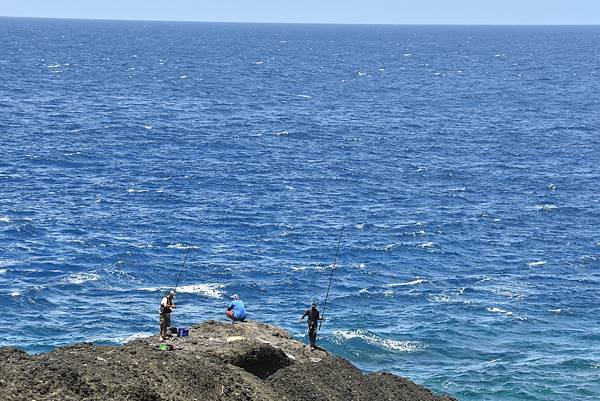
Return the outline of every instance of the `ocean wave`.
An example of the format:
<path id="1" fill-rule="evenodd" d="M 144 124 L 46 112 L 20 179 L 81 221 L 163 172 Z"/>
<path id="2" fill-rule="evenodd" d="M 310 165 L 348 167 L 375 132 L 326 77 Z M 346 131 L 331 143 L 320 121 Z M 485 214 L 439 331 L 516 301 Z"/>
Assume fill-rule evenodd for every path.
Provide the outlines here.
<path id="1" fill-rule="evenodd" d="M 340 331 L 336 331 L 333 333 L 335 337 L 335 341 L 339 343 L 354 339 L 358 339 L 379 347 L 392 351 L 410 353 L 420 351 L 426 348 L 424 344 L 418 341 L 402 341 L 382 338 L 374 334 L 365 331 L 361 329 L 355 329 L 357 330 Z"/>
<path id="2" fill-rule="evenodd" d="M 221 290 L 224 288 L 224 284 L 215 283 L 203 283 L 199 284 L 195 284 L 183 286 L 179 287 L 177 291 L 181 293 L 188 293 L 197 294 L 211 298 L 219 299 L 223 298 L 224 292 Z"/>
<path id="3" fill-rule="evenodd" d="M 93 273 L 74 273 L 76 274 L 72 274 L 66 278 L 66 282 L 73 284 L 81 284 L 87 282 L 100 280 L 101 276 L 99 274 Z"/>
<path id="4" fill-rule="evenodd" d="M 144 189 L 140 189 L 130 188 L 126 191 L 129 193 L 140 193 L 149 192 L 149 190 Z"/>
<path id="5" fill-rule="evenodd" d="M 150 332 L 139 332 L 141 333 L 136 333 L 126 337 L 103 337 L 93 338 L 90 342 L 97 344 L 122 344 L 130 342 L 138 339 L 147 338 L 155 334 Z"/>
<path id="6" fill-rule="evenodd" d="M 187 245 L 180 243 L 175 243 L 177 244 L 173 244 L 167 245 L 167 248 L 176 249 L 185 249 L 187 250 L 188 248 L 193 249 L 199 249 L 199 247 L 197 246 L 191 245 Z"/>
<path id="7" fill-rule="evenodd" d="M 535 206 L 535 209 L 546 212 L 554 211 L 554 210 L 558 209 L 558 206 L 553 204 L 541 204 Z"/>
<path id="8" fill-rule="evenodd" d="M 506 316 L 511 316 L 513 315 L 512 312 L 496 307 L 488 307 L 487 310 L 488 311 L 492 313 L 496 313 L 503 314 Z"/>
<path id="9" fill-rule="evenodd" d="M 13 291 L 8 294 L 12 297 L 19 297 L 21 294 L 21 292 L 17 291 Z"/>
<path id="10" fill-rule="evenodd" d="M 417 247 L 424 249 L 426 249 L 433 248 L 434 244 L 433 242 L 424 242 L 426 243 L 417 244 Z"/>
<path id="11" fill-rule="evenodd" d="M 11 222 L 11 219 L 9 217 L 5 216 L 0 216 L 0 222 L 6 223 Z"/>
<path id="12" fill-rule="evenodd" d="M 408 286 L 417 285 L 428 281 L 425 279 L 417 277 L 415 280 L 407 282 L 399 283 L 388 284 L 387 287 L 391 287 Z"/>
<path id="13" fill-rule="evenodd" d="M 546 261 L 533 261 L 535 262 L 530 262 L 526 264 L 530 267 L 537 267 L 542 266 L 546 264 Z"/>
<path id="14" fill-rule="evenodd" d="M 2 268 L 4 269 L 0 269 L 0 274 L 6 274 L 8 270 L 9 269 Z"/>

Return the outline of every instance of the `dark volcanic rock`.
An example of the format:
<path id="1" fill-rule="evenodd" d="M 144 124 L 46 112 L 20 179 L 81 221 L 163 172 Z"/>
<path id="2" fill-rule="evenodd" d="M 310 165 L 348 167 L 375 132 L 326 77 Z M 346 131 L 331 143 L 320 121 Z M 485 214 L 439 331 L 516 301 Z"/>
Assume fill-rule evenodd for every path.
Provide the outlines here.
<path id="1" fill-rule="evenodd" d="M 174 338 L 168 342 L 175 347 L 170 351 L 160 351 L 157 337 L 137 340 L 118 347 L 95 346 L 90 344 L 80 344 L 57 349 L 49 353 L 30 356 L 16 348 L 0 348 L 0 400 L 13 401 L 29 400 L 76 401 L 122 400 L 139 401 L 177 401 L 232 400 L 289 401 L 327 400 L 452 401 L 453 397 L 433 395 L 429 390 L 406 379 L 387 373 L 373 373 L 365 374 L 348 362 L 323 350 L 311 351 L 302 344 L 296 341 L 285 331 L 276 327 L 257 322 L 230 324 L 208 321 L 190 329 L 190 337 Z"/>

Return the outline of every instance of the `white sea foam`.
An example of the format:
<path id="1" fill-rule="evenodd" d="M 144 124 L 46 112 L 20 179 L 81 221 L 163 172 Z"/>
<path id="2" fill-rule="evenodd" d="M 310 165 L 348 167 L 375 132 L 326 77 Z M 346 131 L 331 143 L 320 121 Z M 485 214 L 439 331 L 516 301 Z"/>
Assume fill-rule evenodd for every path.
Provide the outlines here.
<path id="1" fill-rule="evenodd" d="M 145 333 L 136 333 L 127 337 L 108 337 L 96 338 L 92 339 L 92 343 L 111 343 L 122 344 L 127 343 L 133 341 L 137 339 L 146 338 L 155 334 L 147 332 Z"/>
<path id="2" fill-rule="evenodd" d="M 393 290 L 387 290 L 383 292 L 384 296 L 388 297 L 392 297 L 395 294 Z"/>
<path id="3" fill-rule="evenodd" d="M 22 294 L 18 291 L 14 291 L 10 293 L 10 296 L 14 297 L 18 297 Z"/>
<path id="4" fill-rule="evenodd" d="M 6 269 L 0 269 L 0 274 L 6 274 L 8 270 Z"/>
<path id="5" fill-rule="evenodd" d="M 434 244 L 433 242 L 425 242 L 427 243 L 422 243 L 417 245 L 417 247 L 425 249 L 432 248 L 433 248 Z"/>
<path id="6" fill-rule="evenodd" d="M 66 281 L 72 284 L 81 284 L 87 282 L 100 280 L 100 275 L 95 273 L 74 273 L 76 274 L 72 274 L 66 278 Z"/>
<path id="7" fill-rule="evenodd" d="M 557 309 L 549 309 L 548 312 L 551 312 L 556 314 L 560 314 L 562 310 L 559 308 Z"/>
<path id="8" fill-rule="evenodd" d="M 540 204 L 542 205 L 537 205 L 534 207 L 538 210 L 540 210 L 546 212 L 552 211 L 558 208 L 559 207 L 553 204 Z"/>
<path id="9" fill-rule="evenodd" d="M 358 76 L 362 76 L 367 75 L 367 72 L 363 72 L 359 71 L 358 74 Z"/>
<path id="10" fill-rule="evenodd" d="M 446 191 L 451 192 L 464 192 L 466 191 L 466 187 L 452 187 L 454 188 L 450 188 Z"/>
<path id="11" fill-rule="evenodd" d="M 148 130 L 151 130 L 152 128 L 152 126 L 150 125 L 144 125 L 144 128 Z"/>
<path id="12" fill-rule="evenodd" d="M 356 224 L 355 227 L 360 230 L 363 230 L 365 225 L 364 223 L 359 223 L 361 224 Z M 599 244 L 600 246 L 600 241 Z"/>
<path id="13" fill-rule="evenodd" d="M 273 135 L 278 136 L 287 136 L 289 134 L 287 130 L 283 130 L 285 131 L 281 131 L 273 133 Z"/>
<path id="14" fill-rule="evenodd" d="M 149 192 L 149 190 L 144 189 L 140 189 L 130 188 L 126 191 L 129 193 L 138 193 Z"/>
<path id="15" fill-rule="evenodd" d="M 533 261 L 526 264 L 530 267 L 537 267 L 542 266 L 546 264 L 546 261 Z"/>
<path id="16" fill-rule="evenodd" d="M 5 216 L 0 216 L 0 222 L 4 222 L 6 223 L 11 222 L 11 219 L 9 217 Z"/>
<path id="17" fill-rule="evenodd" d="M 364 289 L 360 289 L 358 293 L 360 295 L 367 293 L 369 293 L 369 290 L 366 288 L 362 288 Z"/>
<path id="18" fill-rule="evenodd" d="M 383 250 L 387 252 L 389 252 L 400 246 L 400 244 L 396 243 L 392 244 L 389 244 L 383 247 Z"/>
<path id="19" fill-rule="evenodd" d="M 197 294 L 211 298 L 214 298 L 218 299 L 223 298 L 224 293 L 223 291 L 224 285 L 216 283 L 202 283 L 200 284 L 196 284 L 179 287 L 177 291 L 181 293 L 190 293 Z"/>
<path id="20" fill-rule="evenodd" d="M 353 267 L 356 269 L 366 269 L 367 267 L 367 265 L 366 264 L 361 262 L 362 263 L 355 264 Z"/>
<path id="21" fill-rule="evenodd" d="M 309 95 L 305 95 L 299 94 L 300 95 L 295 95 L 298 97 L 307 99 L 311 99 L 313 97 Z"/>
<path id="22" fill-rule="evenodd" d="M 416 341 L 402 341 L 382 338 L 373 334 L 366 332 L 361 329 L 350 331 L 336 331 L 333 333 L 337 342 L 341 342 L 353 339 L 360 339 L 372 345 L 379 346 L 388 350 L 393 351 L 410 353 L 422 350 L 427 347 L 423 343 Z"/>
<path id="23" fill-rule="evenodd" d="M 255 61 L 254 64 L 259 65 L 263 64 L 265 62 L 263 61 Z"/>
<path id="24" fill-rule="evenodd" d="M 189 77 L 187 75 L 184 75 L 180 76 L 180 79 L 186 79 Z"/>
<path id="25" fill-rule="evenodd" d="M 187 250 L 188 248 L 192 249 L 196 249 L 200 248 L 198 246 L 182 244 L 183 243 L 178 243 L 174 244 L 171 244 L 167 246 L 167 248 L 176 249 L 185 249 Z"/>
<path id="26" fill-rule="evenodd" d="M 507 316 L 512 316 L 512 312 L 496 307 L 489 307 L 488 306 L 487 311 L 494 313 L 498 313 L 503 314 Z"/>
<path id="27" fill-rule="evenodd" d="M 408 286 L 417 285 L 427 281 L 425 279 L 417 277 L 415 280 L 407 282 L 399 283 L 388 284 L 387 287 L 391 287 Z"/>

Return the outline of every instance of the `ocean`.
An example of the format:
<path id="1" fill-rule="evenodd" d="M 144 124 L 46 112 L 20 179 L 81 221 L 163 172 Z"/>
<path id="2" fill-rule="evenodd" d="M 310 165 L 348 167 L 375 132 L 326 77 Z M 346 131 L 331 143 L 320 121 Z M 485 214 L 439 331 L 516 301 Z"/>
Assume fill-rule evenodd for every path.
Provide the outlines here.
<path id="1" fill-rule="evenodd" d="M 137 22 L 0 18 L 0 304 L 4 312 L 0 332 L 0 346 L 16 346 L 34 354 L 76 342 L 119 344 L 137 337 L 158 334 L 158 306 L 163 293 L 174 286 L 181 271 L 172 324 L 185 327 L 206 319 L 222 319 L 231 294 L 238 293 L 246 303 L 250 318 L 280 325 L 305 342 L 307 325 L 297 320 L 314 299 L 326 316 L 317 343 L 368 371 L 387 370 L 463 400 L 598 400 L 600 396 L 600 94 L 600 26 L 383 26 Z M 329 298 L 324 301 L 335 260 Z"/>

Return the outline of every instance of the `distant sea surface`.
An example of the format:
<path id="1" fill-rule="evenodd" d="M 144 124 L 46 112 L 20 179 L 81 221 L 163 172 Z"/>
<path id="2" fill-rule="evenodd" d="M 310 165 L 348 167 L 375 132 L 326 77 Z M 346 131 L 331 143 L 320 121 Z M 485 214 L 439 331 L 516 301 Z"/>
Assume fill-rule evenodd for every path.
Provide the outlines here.
<path id="1" fill-rule="evenodd" d="M 600 27 L 363 26 L 124 22 L 1 18 L 0 27 L 0 303 L 2 310 L 0 344 L 36 353 L 83 340 L 110 345 L 158 333 L 158 306 L 162 293 L 179 282 L 174 325 L 187 326 L 205 319 L 222 319 L 230 296 L 237 292 L 246 302 L 251 318 L 283 326 L 306 342 L 306 324 L 297 321 L 314 298 L 326 315 L 318 344 L 368 370 L 387 370 L 463 400 L 599 400 L 600 385 Z M 329 297 L 324 303 L 340 232 L 341 240 Z"/>

